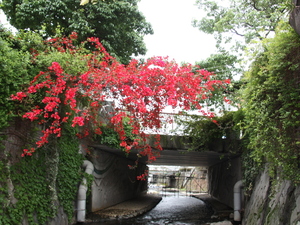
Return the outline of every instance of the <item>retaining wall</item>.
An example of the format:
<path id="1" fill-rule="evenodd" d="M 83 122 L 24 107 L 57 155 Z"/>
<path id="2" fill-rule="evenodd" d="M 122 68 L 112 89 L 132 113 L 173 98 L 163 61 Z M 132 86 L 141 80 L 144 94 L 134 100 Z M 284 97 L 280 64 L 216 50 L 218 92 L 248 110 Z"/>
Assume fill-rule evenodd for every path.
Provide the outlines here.
<path id="1" fill-rule="evenodd" d="M 246 205 L 244 217 L 243 222 L 244 225 L 300 225 L 300 185 L 296 186 L 291 183 L 291 181 L 285 180 L 280 180 L 275 181 L 270 178 L 267 167 L 265 169 L 257 178 L 255 186 L 249 201 Z"/>
<path id="2" fill-rule="evenodd" d="M 240 157 L 236 157 L 236 158 L 231 159 L 221 163 L 211 166 L 208 170 L 209 194 L 221 202 L 233 208 L 233 190 L 234 186 L 237 181 L 241 180 L 242 176 L 241 171 L 241 161 Z"/>
<path id="3" fill-rule="evenodd" d="M 97 148 L 92 153 L 93 157 L 90 159 L 94 165 L 94 181 L 92 185 L 90 204 L 90 211 L 94 212 L 104 208 L 106 208 L 119 203 L 135 197 L 142 194 L 146 193 L 147 189 L 147 181 L 143 180 L 137 180 L 137 176 L 141 175 L 148 167 L 144 163 L 139 163 L 136 168 L 130 169 L 128 165 L 135 165 L 135 161 L 126 157 L 125 152 L 123 157 Z"/>

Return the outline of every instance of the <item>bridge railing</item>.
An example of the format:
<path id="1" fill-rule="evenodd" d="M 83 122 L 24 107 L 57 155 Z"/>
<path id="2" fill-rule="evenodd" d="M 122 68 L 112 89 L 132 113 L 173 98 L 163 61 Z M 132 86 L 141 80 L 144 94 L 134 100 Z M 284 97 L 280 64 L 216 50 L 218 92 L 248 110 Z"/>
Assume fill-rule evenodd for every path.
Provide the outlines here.
<path id="1" fill-rule="evenodd" d="M 149 134 L 156 134 L 171 135 L 184 136 L 184 127 L 180 121 L 191 121 L 193 120 L 191 116 L 194 115 L 199 115 L 199 112 L 196 112 L 190 111 L 185 114 L 181 114 L 176 110 L 170 110 L 168 107 L 165 112 L 160 113 L 160 117 L 162 122 L 162 125 L 160 129 L 153 130 L 151 129 L 144 129 L 143 131 Z M 109 123 L 111 118 L 114 113 L 114 109 L 113 104 L 117 104 L 112 101 L 104 101 L 100 112 L 99 113 L 100 117 L 104 123 Z M 128 112 L 129 111 L 124 110 L 124 112 Z"/>
<path id="2" fill-rule="evenodd" d="M 160 113 L 162 124 L 161 128 L 157 130 L 146 129 L 144 130 L 145 132 L 150 134 L 154 134 L 171 135 L 184 136 L 184 125 L 181 123 L 180 122 L 181 120 L 186 121 L 190 121 L 192 120 L 191 115 L 185 114 L 174 113 L 164 112 L 165 113 Z"/>

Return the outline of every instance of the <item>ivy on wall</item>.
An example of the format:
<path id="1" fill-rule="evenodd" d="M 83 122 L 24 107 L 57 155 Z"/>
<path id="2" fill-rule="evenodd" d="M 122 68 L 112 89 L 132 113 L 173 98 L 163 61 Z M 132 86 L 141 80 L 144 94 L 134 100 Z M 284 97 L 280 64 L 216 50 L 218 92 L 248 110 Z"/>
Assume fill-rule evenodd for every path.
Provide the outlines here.
<path id="1" fill-rule="evenodd" d="M 47 68 L 52 59 L 61 62 L 63 66 L 68 61 L 70 62 L 66 68 L 69 72 L 81 71 L 84 64 L 69 54 L 61 54 L 48 51 L 44 51 L 46 47 L 40 34 L 28 32 L 21 32 L 15 35 L 6 30 L 0 25 L 0 104 L 1 108 L 0 113 L 0 135 L 1 141 L 0 150 L 0 225 L 5 224 L 20 225 L 24 219 L 30 224 L 45 224 L 55 216 L 59 207 L 63 207 L 64 212 L 67 214 L 69 221 L 74 217 L 75 202 L 77 194 L 78 185 L 83 175 L 80 169 L 83 160 L 83 156 L 79 154 L 79 144 L 78 140 L 75 136 L 75 130 L 65 128 L 64 137 L 44 146 L 40 149 L 31 157 L 26 157 L 21 159 L 21 152 L 24 147 L 28 146 L 33 140 L 23 140 L 26 146 L 19 146 L 21 143 L 15 143 L 15 149 L 5 149 L 3 145 L 6 141 L 7 136 L 6 129 L 14 118 L 19 116 L 36 102 L 38 102 L 41 96 L 34 96 L 31 102 L 16 104 L 10 100 L 10 96 L 15 93 L 21 88 L 28 86 L 30 81 L 41 69 Z M 28 138 L 27 136 L 35 137 L 36 133 L 31 135 L 25 135 L 21 138 Z M 27 132 L 32 132 L 28 126 Z"/>
<path id="2" fill-rule="evenodd" d="M 81 172 L 80 168 L 83 162 L 83 155 L 79 154 L 78 145 L 79 147 L 78 139 L 74 138 L 76 136 L 69 131 L 69 135 L 62 137 L 59 144 L 60 153 L 59 154 L 59 161 L 58 168 L 59 172 L 57 176 L 58 199 L 65 212 L 68 216 L 69 221 L 71 221 L 74 211 L 74 199 L 76 199 L 78 187 L 78 185 L 85 173 Z"/>
<path id="3" fill-rule="evenodd" d="M 246 129 L 249 136 L 249 147 L 252 151 L 251 156 L 256 162 L 269 164 L 271 174 L 275 176 L 280 172 L 285 179 L 289 179 L 295 182 L 300 182 L 300 169 L 299 165 L 300 155 L 300 129 L 300 87 L 300 37 L 287 23 L 281 23 L 276 31 L 276 37 L 264 40 L 263 45 L 264 51 L 256 56 L 255 60 L 245 78 L 248 83 L 244 91 L 244 106 Z"/>
<path id="4" fill-rule="evenodd" d="M 0 225 L 13 224 L 18 225 L 22 223 L 23 219 L 27 220 L 29 224 L 45 224 L 55 216 L 59 207 L 63 207 L 64 211 L 67 215 L 70 223 L 74 215 L 75 202 L 78 189 L 78 185 L 83 175 L 80 169 L 83 161 L 83 157 L 78 150 L 79 143 L 71 132 L 63 136 L 57 144 L 57 152 L 53 155 L 53 146 L 47 145 L 40 149 L 31 157 L 26 157 L 9 167 L 5 163 L 0 160 L 0 199 L 3 204 L 0 210 Z M 9 195 L 9 191 L 7 177 L 10 177 L 13 187 L 13 196 Z"/>

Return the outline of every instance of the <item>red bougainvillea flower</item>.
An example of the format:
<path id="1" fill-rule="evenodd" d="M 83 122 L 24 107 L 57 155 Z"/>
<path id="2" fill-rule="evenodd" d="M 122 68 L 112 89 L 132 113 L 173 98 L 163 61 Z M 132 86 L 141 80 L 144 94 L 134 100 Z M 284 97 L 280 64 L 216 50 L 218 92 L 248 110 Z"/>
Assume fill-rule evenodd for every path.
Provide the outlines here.
<path id="1" fill-rule="evenodd" d="M 11 99 L 14 100 L 22 101 L 23 97 L 24 98 L 28 96 L 23 92 L 17 92 L 16 95 L 11 95 Z"/>
<path id="2" fill-rule="evenodd" d="M 83 126 L 84 124 L 84 118 L 80 117 L 74 117 L 73 122 L 72 120 L 72 125 L 70 126 L 75 127 L 76 125 Z"/>
<path id="3" fill-rule="evenodd" d="M 162 126 L 162 118 L 161 114 L 166 107 L 170 106 L 184 110 L 197 109 L 208 117 L 213 118 L 215 114 L 202 109 L 201 100 L 210 98 L 214 89 L 227 87 L 231 80 L 217 80 L 213 79 L 214 74 L 202 69 L 194 71 L 191 64 L 180 66 L 174 61 L 169 61 L 167 57 L 154 57 L 143 63 L 133 59 L 127 66 L 122 64 L 108 54 L 97 38 L 92 37 L 87 40 L 96 50 L 87 55 L 83 55 L 81 49 L 73 45 L 73 41 L 77 38 L 77 34 L 73 32 L 69 38 L 65 37 L 47 40 L 46 44 L 63 54 L 67 53 L 76 54 L 85 62 L 88 69 L 80 74 L 67 74 L 58 62 L 53 62 L 46 71 L 41 71 L 30 83 L 28 88 L 11 96 L 11 99 L 20 102 L 35 95 L 43 96 L 42 102 L 37 102 L 38 107 L 34 107 L 23 115 L 23 117 L 44 125 L 43 135 L 36 144 L 38 148 L 47 143 L 50 135 L 60 137 L 62 133 L 62 124 L 70 122 L 71 126 L 82 131 L 76 135 L 81 139 L 92 133 L 102 135 L 101 125 L 104 120 L 109 123 L 119 135 L 121 147 L 128 153 L 134 148 L 139 147 L 141 156 L 147 156 L 149 161 L 154 161 L 162 149 L 159 143 L 159 136 L 154 150 L 152 146 L 140 144 L 146 142 L 147 137 L 145 130 L 150 129 L 157 132 Z M 132 128 L 132 134 L 138 137 L 128 144 L 124 126 L 124 119 Z M 104 101 L 113 101 L 114 110 L 107 113 Z M 26 156 L 31 154 L 35 151 L 26 149 L 21 156 Z M 140 175 L 139 179 L 144 179 L 146 175 Z M 105 111 L 106 115 L 99 113 Z"/>

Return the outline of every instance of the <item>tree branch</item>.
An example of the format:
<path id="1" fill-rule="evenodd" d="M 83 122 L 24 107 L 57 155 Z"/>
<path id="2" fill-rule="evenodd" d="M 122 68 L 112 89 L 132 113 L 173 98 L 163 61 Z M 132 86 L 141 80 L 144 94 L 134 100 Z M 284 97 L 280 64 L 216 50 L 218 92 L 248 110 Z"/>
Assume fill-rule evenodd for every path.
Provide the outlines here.
<path id="1" fill-rule="evenodd" d="M 237 30 L 232 28 L 231 31 L 232 29 L 233 33 L 239 36 L 240 36 L 244 37 L 245 35 L 244 34 L 240 34 Z"/>
<path id="2" fill-rule="evenodd" d="M 256 0 L 251 0 L 250 3 L 251 6 L 256 10 L 262 12 L 260 11 L 264 11 L 260 9 L 256 6 Z"/>

